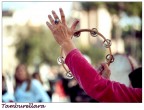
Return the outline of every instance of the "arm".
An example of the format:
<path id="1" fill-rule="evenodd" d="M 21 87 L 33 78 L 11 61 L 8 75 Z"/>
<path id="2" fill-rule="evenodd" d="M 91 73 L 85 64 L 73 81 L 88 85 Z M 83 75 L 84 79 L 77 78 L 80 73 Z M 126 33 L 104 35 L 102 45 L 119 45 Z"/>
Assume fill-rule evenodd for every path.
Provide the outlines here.
<path id="1" fill-rule="evenodd" d="M 66 59 L 66 63 L 70 69 L 80 85 L 85 91 L 88 95 L 101 102 L 142 102 L 142 89 L 129 88 L 124 85 L 117 82 L 113 82 L 109 80 L 102 78 L 100 74 L 86 61 L 80 52 L 76 49 L 74 49 L 67 55 Z M 78 63 L 75 63 L 76 62 Z"/>

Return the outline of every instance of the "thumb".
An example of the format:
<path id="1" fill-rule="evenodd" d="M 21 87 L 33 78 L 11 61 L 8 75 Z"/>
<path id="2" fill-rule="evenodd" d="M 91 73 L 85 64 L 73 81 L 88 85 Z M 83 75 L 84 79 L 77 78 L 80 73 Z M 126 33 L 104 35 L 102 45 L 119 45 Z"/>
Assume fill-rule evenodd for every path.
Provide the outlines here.
<path id="1" fill-rule="evenodd" d="M 75 29 L 79 22 L 79 20 L 77 18 L 73 23 L 71 27 L 71 31 L 74 32 Z"/>
<path id="2" fill-rule="evenodd" d="M 111 72 L 109 68 L 107 63 L 103 63 L 102 65 L 104 68 L 104 73 L 109 76 L 110 76 Z"/>
<path id="3" fill-rule="evenodd" d="M 104 63 L 100 64 L 105 68 L 103 69 L 108 69 L 108 67 L 109 69 L 108 64 Z"/>
<path id="4" fill-rule="evenodd" d="M 108 65 L 105 63 L 101 63 L 101 65 L 99 69 L 101 76 L 105 70 L 106 72 L 108 68 Z"/>

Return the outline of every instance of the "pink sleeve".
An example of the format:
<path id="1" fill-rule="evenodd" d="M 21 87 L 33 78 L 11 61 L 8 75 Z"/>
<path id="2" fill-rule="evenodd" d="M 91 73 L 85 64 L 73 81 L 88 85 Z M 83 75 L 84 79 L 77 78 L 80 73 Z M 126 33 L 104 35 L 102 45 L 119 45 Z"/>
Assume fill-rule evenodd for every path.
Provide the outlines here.
<path id="1" fill-rule="evenodd" d="M 96 100 L 100 102 L 142 102 L 142 89 L 137 88 L 133 88 L 127 87 L 124 85 L 117 82 L 112 81 L 102 78 L 99 74 L 85 59 L 82 55 L 79 50 L 75 49 L 68 54 L 65 60 L 65 61 L 67 65 L 78 82 L 79 84 L 87 94 Z"/>

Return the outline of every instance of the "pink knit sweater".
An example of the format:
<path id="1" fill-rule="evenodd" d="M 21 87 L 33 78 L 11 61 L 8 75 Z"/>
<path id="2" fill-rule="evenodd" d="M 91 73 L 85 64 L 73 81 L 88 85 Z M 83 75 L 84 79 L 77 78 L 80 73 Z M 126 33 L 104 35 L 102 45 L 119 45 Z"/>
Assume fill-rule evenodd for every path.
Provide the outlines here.
<path id="1" fill-rule="evenodd" d="M 111 81 L 107 79 L 102 78 L 99 74 L 85 59 L 78 49 L 74 49 L 68 54 L 65 60 L 66 63 L 69 68 L 78 82 L 79 84 L 87 94 L 96 100 L 100 102 L 142 102 L 142 89 L 140 88 L 135 88 L 127 87 L 123 84 L 121 84 L 117 82 Z"/>

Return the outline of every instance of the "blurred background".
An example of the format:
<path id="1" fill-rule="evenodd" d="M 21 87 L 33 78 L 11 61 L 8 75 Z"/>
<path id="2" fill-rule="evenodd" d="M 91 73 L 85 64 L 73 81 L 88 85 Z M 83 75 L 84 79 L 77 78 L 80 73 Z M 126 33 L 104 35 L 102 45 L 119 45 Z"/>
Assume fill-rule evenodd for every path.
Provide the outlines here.
<path id="1" fill-rule="evenodd" d="M 54 40 L 50 31 L 45 23 L 48 19 L 48 14 L 51 14 L 51 11 L 54 10 L 59 14 L 59 7 L 63 8 L 66 17 L 67 23 L 70 26 L 74 20 L 76 18 L 80 19 L 80 23 L 76 29 L 93 28 L 97 28 L 99 32 L 103 34 L 107 39 L 111 39 L 112 43 L 112 53 L 115 54 L 117 53 L 130 55 L 136 59 L 138 65 L 142 65 L 142 2 L 8 2 L 4 1 L 6 2 L 2 2 L 2 73 L 5 77 L 6 81 L 7 89 L 10 93 L 14 94 L 14 89 L 15 81 L 14 76 L 17 65 L 21 63 L 25 64 L 28 68 L 28 73 L 32 76 L 34 72 L 38 72 L 41 78 L 43 87 L 51 99 L 51 102 L 96 102 L 88 96 L 85 93 L 77 84 L 75 79 L 71 80 L 65 79 L 65 72 L 63 68 L 57 64 L 57 58 L 60 54 L 60 49 L 58 44 Z M 100 37 L 94 38 L 88 33 L 81 33 L 81 37 L 73 39 L 76 45 L 81 51 L 93 66 L 97 67 L 100 63 L 105 61 L 105 56 L 108 52 L 102 45 Z"/>

